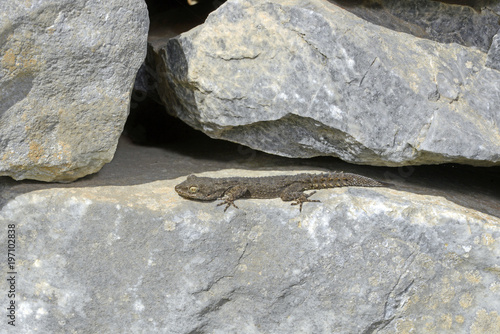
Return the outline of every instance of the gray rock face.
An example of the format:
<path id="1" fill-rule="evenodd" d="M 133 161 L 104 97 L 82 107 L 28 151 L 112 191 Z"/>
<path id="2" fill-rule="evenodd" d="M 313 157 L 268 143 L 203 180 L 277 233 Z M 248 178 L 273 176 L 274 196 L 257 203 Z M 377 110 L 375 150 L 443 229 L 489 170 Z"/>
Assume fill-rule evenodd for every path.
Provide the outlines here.
<path id="1" fill-rule="evenodd" d="M 486 65 L 487 66 L 493 69 L 498 70 L 500 71 L 500 29 L 499 31 L 493 38 L 490 50 L 489 49 Z"/>
<path id="2" fill-rule="evenodd" d="M 128 113 L 130 94 L 136 73 L 145 56 L 148 22 L 146 4 L 141 0 L 113 1 L 102 2 L 93 0 L 61 1 L 50 0 L 32 3 L 1 1 L 0 9 L 0 175 L 7 175 L 17 179 L 33 179 L 45 181 L 70 181 L 97 171 L 113 157 L 117 142 Z"/>
<path id="3" fill-rule="evenodd" d="M 262 151 L 291 157 L 336 156 L 352 163 L 395 166 L 452 162 L 476 165 L 494 165 L 500 162 L 500 114 L 499 75 L 497 58 L 476 48 L 455 44 L 446 44 L 393 31 L 367 22 L 335 5 L 320 0 L 256 1 L 230 0 L 209 16 L 205 24 L 171 40 L 158 50 L 158 56 L 162 57 L 159 92 L 165 105 L 187 123 L 215 138 L 220 138 L 243 144 Z"/>
<path id="4" fill-rule="evenodd" d="M 440 197 L 418 195 L 382 188 L 341 188 L 318 191 L 313 197 L 322 203 L 306 203 L 302 212 L 279 199 L 238 201 L 239 209 L 230 208 L 226 213 L 214 204 L 189 201 L 178 197 L 173 188 L 183 178 L 134 186 L 116 186 L 41 190 L 21 195 L 8 201 L 0 211 L 0 225 L 5 232 L 8 224 L 15 224 L 17 252 L 17 329 L 21 334 L 33 331 L 60 333 L 76 331 L 110 333 L 383 333 L 498 333 L 500 322 L 500 266 L 500 219 L 458 206 Z M 0 289 L 7 292 L 7 280 L 0 280 Z M 6 233 L 1 233 L 0 242 L 6 246 Z M 8 302 L 5 292 L 1 297 L 2 306 Z M 218 176 L 236 175 L 233 171 Z"/>
<path id="5" fill-rule="evenodd" d="M 386 27 L 390 29 L 411 34 L 415 36 L 432 40 L 443 43 L 455 43 L 466 46 L 476 47 L 486 52 L 489 50 L 492 38 L 500 27 L 498 19 L 500 12 L 500 5 L 499 1 L 483 0 L 462 1 L 452 0 L 447 1 L 419 0 L 407 0 L 403 1 L 391 0 L 366 0 L 359 2 L 336 0 L 328 0 L 372 23 Z"/>

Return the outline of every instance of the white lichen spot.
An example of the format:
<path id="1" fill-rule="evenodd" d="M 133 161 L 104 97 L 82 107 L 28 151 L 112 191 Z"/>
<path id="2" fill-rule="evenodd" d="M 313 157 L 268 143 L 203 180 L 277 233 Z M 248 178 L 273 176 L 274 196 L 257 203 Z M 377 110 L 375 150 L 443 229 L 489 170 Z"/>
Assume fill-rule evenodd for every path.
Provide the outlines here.
<path id="1" fill-rule="evenodd" d="M 134 306 L 134 310 L 137 312 L 142 312 L 145 308 L 145 307 L 141 301 L 142 300 L 137 300 L 136 302 L 135 300 Z"/>
<path id="2" fill-rule="evenodd" d="M 81 217 L 85 215 L 89 206 L 94 203 L 93 202 L 93 201 L 89 199 L 84 199 L 73 196 L 67 200 L 65 204 L 69 211 L 70 212 L 72 212 L 74 216 Z"/>
<path id="3" fill-rule="evenodd" d="M 496 241 L 490 233 L 483 233 L 481 237 L 481 244 L 487 246 L 493 245 L 495 242 Z"/>
<path id="4" fill-rule="evenodd" d="M 470 245 L 466 245 L 468 246 L 462 246 L 462 247 L 466 253 L 470 252 L 472 248 Z"/>
<path id="5" fill-rule="evenodd" d="M 379 303 L 381 300 L 381 298 L 379 294 L 375 292 L 370 292 L 368 295 L 368 301 L 372 303 Z"/>
<path id="6" fill-rule="evenodd" d="M 176 229 L 176 225 L 177 225 L 175 222 L 171 221 L 165 221 L 164 224 L 164 230 L 167 231 L 174 231 Z"/>
<path id="7" fill-rule="evenodd" d="M 30 317 L 33 313 L 33 311 L 30 304 L 28 303 L 20 303 L 19 306 L 18 310 L 18 314 L 20 318 L 26 318 Z"/>
<path id="8" fill-rule="evenodd" d="M 489 288 L 492 292 L 497 293 L 499 293 L 500 291 L 500 282 L 495 282 L 491 284 Z"/>
<path id="9" fill-rule="evenodd" d="M 368 281 L 371 286 L 377 286 L 381 284 L 380 278 L 375 276 L 370 276 L 372 277 L 369 277 Z"/>
<path id="10" fill-rule="evenodd" d="M 343 112 L 341 109 L 334 105 L 331 105 L 329 109 L 329 113 L 334 119 L 338 120 L 342 120 L 342 116 Z"/>
<path id="11" fill-rule="evenodd" d="M 350 289 L 351 294 L 352 293 L 356 293 L 357 294 L 361 292 L 361 288 L 359 284 L 357 284 L 353 285 Z"/>
<path id="12" fill-rule="evenodd" d="M 36 317 L 36 319 L 40 319 L 40 318 L 48 313 L 44 308 L 39 308 L 36 313 L 35 319 Z"/>
<path id="13" fill-rule="evenodd" d="M 306 100 L 298 94 L 294 94 L 294 98 L 298 101 L 296 102 L 305 103 L 306 103 Z"/>
<path id="14" fill-rule="evenodd" d="M 316 247 L 320 247 L 320 243 L 324 243 L 325 240 L 320 241 L 320 238 L 318 238 L 318 234 L 325 238 L 326 233 L 329 229 L 329 216 L 322 213 L 324 209 L 325 211 L 325 207 L 318 206 L 315 210 L 315 214 L 311 215 L 310 219 L 306 219 L 302 221 L 302 227 L 306 229 L 308 233 L 309 237 L 314 243 Z M 330 234 L 328 239 L 329 243 L 334 241 L 335 237 L 334 235 Z"/>
<path id="15" fill-rule="evenodd" d="M 55 290 L 48 282 L 44 281 L 36 284 L 35 285 L 35 293 L 37 296 L 42 295 L 50 296 L 55 293 Z"/>
<path id="16" fill-rule="evenodd" d="M 120 240 L 121 238 L 120 236 L 113 232 L 111 233 L 109 233 L 107 237 L 107 243 L 108 245 L 112 245 L 116 240 Z"/>
<path id="17" fill-rule="evenodd" d="M 354 59 L 350 58 L 348 59 L 347 59 L 346 63 L 348 68 L 353 71 L 354 71 L 355 62 Z M 346 54 L 347 56 L 347 53 Z"/>

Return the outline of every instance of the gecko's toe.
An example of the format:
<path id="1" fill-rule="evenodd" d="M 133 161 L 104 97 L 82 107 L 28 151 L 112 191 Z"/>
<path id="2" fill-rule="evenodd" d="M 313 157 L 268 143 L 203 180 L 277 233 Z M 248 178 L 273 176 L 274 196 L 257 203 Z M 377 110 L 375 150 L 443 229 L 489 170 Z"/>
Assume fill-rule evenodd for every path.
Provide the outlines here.
<path id="1" fill-rule="evenodd" d="M 216 205 L 219 206 L 220 206 L 225 204 L 227 206 L 224 208 L 224 212 L 228 211 L 227 210 L 231 205 L 238 209 L 238 208 L 234 203 L 234 202 L 228 199 L 222 199 L 224 200 Z"/>

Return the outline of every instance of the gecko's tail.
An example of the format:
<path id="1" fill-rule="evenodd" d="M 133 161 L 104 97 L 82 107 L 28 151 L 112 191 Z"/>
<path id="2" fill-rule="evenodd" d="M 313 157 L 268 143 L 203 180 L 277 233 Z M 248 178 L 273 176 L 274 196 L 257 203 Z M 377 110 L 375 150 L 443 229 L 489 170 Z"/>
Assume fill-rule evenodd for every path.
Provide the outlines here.
<path id="1" fill-rule="evenodd" d="M 379 186 L 385 187 L 389 187 L 393 186 L 393 184 L 388 182 L 380 181 L 375 181 L 377 182 L 381 185 Z"/>
<path id="2" fill-rule="evenodd" d="M 379 181 L 363 176 L 355 174 L 347 173 L 342 173 L 340 178 L 344 180 L 345 185 L 350 186 L 372 187 L 386 187 L 390 186 L 390 184 L 386 182 Z"/>

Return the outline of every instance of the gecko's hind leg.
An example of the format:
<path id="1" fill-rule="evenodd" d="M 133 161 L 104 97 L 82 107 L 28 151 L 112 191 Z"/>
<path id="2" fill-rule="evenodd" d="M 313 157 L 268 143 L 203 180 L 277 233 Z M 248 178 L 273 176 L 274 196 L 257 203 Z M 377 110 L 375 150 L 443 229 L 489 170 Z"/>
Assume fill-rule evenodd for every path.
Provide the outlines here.
<path id="1" fill-rule="evenodd" d="M 315 191 L 309 194 L 301 193 L 300 192 L 300 196 L 294 199 L 296 201 L 290 204 L 293 205 L 299 205 L 299 211 L 302 211 L 302 206 L 304 202 L 320 202 L 320 200 L 312 200 L 308 198 L 317 192 Z"/>
<path id="2" fill-rule="evenodd" d="M 295 201 L 290 205 L 299 205 L 300 212 L 302 210 L 302 206 L 304 202 L 321 202 L 318 200 L 312 200 L 308 198 L 317 192 L 316 191 L 306 194 L 303 192 L 307 187 L 302 183 L 294 183 L 289 186 L 283 190 L 280 196 L 283 201 Z"/>
<path id="3" fill-rule="evenodd" d="M 304 202 L 321 202 L 318 200 L 312 200 L 308 198 L 317 192 L 316 191 L 310 192 L 312 193 L 306 194 L 301 191 L 294 191 L 292 192 L 288 191 L 284 191 L 280 196 L 283 201 L 295 201 L 290 205 L 299 205 L 299 208 L 301 212 L 302 210 L 302 206 Z"/>

